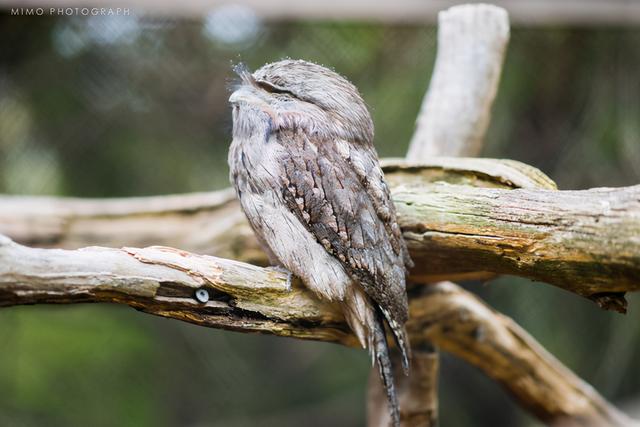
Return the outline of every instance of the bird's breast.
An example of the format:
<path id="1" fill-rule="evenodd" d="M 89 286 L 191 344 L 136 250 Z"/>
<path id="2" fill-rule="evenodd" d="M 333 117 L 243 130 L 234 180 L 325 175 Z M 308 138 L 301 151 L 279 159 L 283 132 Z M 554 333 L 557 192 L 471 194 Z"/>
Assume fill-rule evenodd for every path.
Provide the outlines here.
<path id="1" fill-rule="evenodd" d="M 257 135 L 251 138 L 235 138 L 230 149 L 229 160 L 232 180 L 237 189 L 245 192 L 249 191 L 253 193 L 268 193 L 281 194 L 282 178 L 284 174 L 283 165 L 283 159 L 286 154 L 282 146 L 274 141 L 263 143 Z M 271 135 L 270 139 L 275 137 Z"/>

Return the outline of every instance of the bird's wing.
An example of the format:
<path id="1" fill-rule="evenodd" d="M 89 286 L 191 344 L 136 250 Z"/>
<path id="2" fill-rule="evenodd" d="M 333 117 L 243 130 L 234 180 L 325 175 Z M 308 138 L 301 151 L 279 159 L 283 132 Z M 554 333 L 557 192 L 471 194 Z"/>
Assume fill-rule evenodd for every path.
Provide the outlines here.
<path id="1" fill-rule="evenodd" d="M 361 284 L 364 290 L 381 309 L 395 334 L 402 334 L 404 324 L 408 316 L 408 308 L 405 283 L 405 263 L 411 263 L 396 220 L 395 210 L 373 146 L 358 142 L 349 142 L 342 140 L 323 140 L 295 131 L 283 131 L 276 140 L 289 152 L 284 161 L 283 196 L 289 208 L 324 247 L 330 253 L 339 260 L 349 275 Z"/>

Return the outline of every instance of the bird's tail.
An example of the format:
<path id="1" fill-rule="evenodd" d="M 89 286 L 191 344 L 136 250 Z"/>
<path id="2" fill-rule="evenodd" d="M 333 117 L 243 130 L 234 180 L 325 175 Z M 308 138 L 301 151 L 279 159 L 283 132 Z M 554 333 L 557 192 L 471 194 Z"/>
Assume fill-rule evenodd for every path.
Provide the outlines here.
<path id="1" fill-rule="evenodd" d="M 394 427 L 399 427 L 400 423 L 400 413 L 398 400 L 393 377 L 393 368 L 391 362 L 390 354 L 384 325 L 385 319 L 380 309 L 376 308 L 376 314 L 372 332 L 373 338 L 373 344 L 370 349 L 377 365 L 379 372 L 387 397 L 390 409 L 392 423 Z"/>
<path id="2" fill-rule="evenodd" d="M 400 351 L 402 363 L 403 371 L 405 375 L 409 375 L 409 361 L 411 356 L 410 347 L 405 327 L 394 320 L 394 318 L 384 309 L 380 308 L 390 328 L 397 346 Z"/>
<path id="3" fill-rule="evenodd" d="M 346 319 L 354 333 L 358 338 L 363 347 L 368 348 L 372 358 L 372 362 L 376 364 L 388 399 L 392 423 L 394 427 L 398 427 L 400 423 L 400 413 L 397 395 L 394 382 L 393 367 L 391 362 L 390 353 L 384 322 L 388 323 L 403 357 L 403 368 L 407 373 L 409 356 L 408 343 L 404 327 L 390 320 L 379 306 L 368 297 L 363 291 L 356 287 L 351 287 L 346 296 L 343 306 Z"/>

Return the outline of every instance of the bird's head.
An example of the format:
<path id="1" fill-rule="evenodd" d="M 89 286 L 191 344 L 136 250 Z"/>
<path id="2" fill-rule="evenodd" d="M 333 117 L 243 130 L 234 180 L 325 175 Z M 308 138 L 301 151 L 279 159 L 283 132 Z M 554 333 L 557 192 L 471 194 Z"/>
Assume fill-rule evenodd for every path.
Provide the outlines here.
<path id="1" fill-rule="evenodd" d="M 234 127 L 234 136 L 248 137 L 255 132 L 263 132 L 265 128 L 271 131 L 294 129 L 300 129 L 311 135 L 315 135 L 325 138 L 339 138 L 355 141 L 373 141 L 373 122 L 365 104 L 356 87 L 339 74 L 325 67 L 306 61 L 289 59 L 265 65 L 252 74 L 242 64 L 233 68 L 242 81 L 229 98 L 229 102 L 233 105 Z"/>

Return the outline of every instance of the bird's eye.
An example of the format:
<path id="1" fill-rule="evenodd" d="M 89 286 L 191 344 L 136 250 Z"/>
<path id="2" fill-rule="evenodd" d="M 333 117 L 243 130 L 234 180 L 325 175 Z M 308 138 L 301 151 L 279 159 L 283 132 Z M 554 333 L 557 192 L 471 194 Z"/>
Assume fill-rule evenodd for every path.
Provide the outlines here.
<path id="1" fill-rule="evenodd" d="M 293 96 L 295 96 L 295 94 L 289 90 L 272 84 L 266 81 L 262 80 L 256 80 L 256 84 L 262 89 L 266 91 L 271 93 L 286 94 Z"/>

